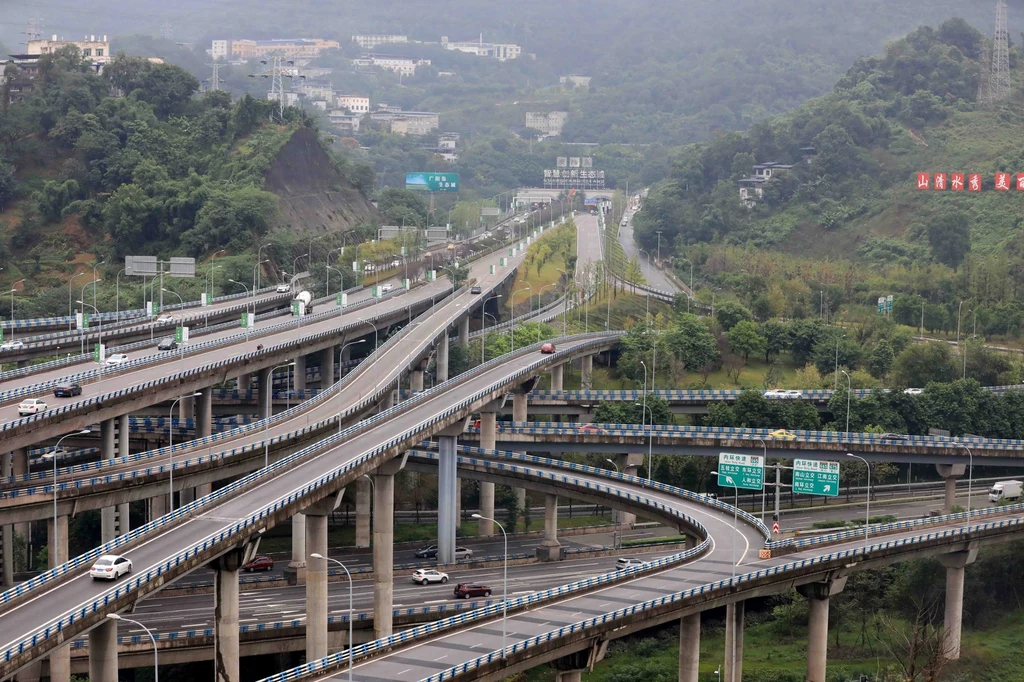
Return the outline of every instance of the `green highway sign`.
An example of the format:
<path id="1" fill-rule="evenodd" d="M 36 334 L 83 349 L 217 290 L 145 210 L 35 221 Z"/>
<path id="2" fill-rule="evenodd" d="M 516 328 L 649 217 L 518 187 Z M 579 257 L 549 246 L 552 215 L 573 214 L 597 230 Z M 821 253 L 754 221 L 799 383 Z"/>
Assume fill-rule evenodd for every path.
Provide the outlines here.
<path id="1" fill-rule="evenodd" d="M 794 463 L 793 482 L 793 492 L 797 493 L 830 496 L 839 496 L 840 467 L 839 462 L 796 459 Z"/>
<path id="2" fill-rule="evenodd" d="M 459 192 L 459 173 L 416 172 L 414 173 L 406 173 L 406 189 L 422 191 L 455 192 Z"/>
<path id="3" fill-rule="evenodd" d="M 726 453 L 720 453 L 718 468 L 718 485 L 726 489 L 734 487 L 753 490 L 762 490 L 764 478 L 764 458 L 758 455 L 749 455 Z"/>

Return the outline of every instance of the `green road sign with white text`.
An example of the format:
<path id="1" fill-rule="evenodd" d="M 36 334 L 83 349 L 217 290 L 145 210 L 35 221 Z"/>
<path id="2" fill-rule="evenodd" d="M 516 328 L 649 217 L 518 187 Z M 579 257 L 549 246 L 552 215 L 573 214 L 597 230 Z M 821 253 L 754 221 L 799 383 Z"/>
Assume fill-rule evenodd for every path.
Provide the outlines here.
<path id="1" fill-rule="evenodd" d="M 815 460 L 809 460 L 795 459 L 794 463 L 793 482 L 793 492 L 797 493 L 828 496 L 838 496 L 839 492 L 840 466 L 838 462 Z"/>
<path id="2" fill-rule="evenodd" d="M 758 455 L 749 455 L 726 453 L 719 453 L 718 482 L 719 487 L 726 489 L 734 487 L 753 490 L 762 490 L 764 478 L 764 459 Z"/>

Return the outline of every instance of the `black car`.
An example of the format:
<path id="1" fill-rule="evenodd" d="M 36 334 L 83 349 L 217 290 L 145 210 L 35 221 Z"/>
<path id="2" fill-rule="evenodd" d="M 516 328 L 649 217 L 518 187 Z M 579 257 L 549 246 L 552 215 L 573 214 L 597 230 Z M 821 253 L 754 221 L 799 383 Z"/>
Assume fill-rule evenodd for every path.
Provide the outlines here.
<path id="1" fill-rule="evenodd" d="M 477 294 L 481 294 L 483 289 L 479 286 L 472 286 L 470 292 L 470 293 L 475 295 Z"/>
<path id="2" fill-rule="evenodd" d="M 53 392 L 55 397 L 74 397 L 82 394 L 82 387 L 78 384 L 73 382 L 61 384 L 54 388 Z"/>
<path id="3" fill-rule="evenodd" d="M 178 344 L 173 336 L 163 338 L 158 345 L 158 350 L 165 351 L 174 350 L 178 348 Z"/>
<path id="4" fill-rule="evenodd" d="M 420 549 L 415 552 L 415 558 L 436 558 L 438 553 L 438 549 L 437 545 L 431 545 Z"/>

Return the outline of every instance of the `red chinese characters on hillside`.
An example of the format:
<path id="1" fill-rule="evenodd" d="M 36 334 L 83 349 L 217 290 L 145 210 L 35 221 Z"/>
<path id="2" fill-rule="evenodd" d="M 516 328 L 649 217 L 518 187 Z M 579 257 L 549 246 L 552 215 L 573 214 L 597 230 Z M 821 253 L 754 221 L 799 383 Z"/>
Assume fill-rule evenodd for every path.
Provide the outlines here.
<path id="1" fill-rule="evenodd" d="M 961 191 L 980 192 L 985 189 L 982 175 L 975 173 L 917 173 L 917 190 L 950 191 Z M 1013 189 L 1024 192 L 1024 173 L 998 172 L 994 174 L 993 183 L 991 188 L 997 191 L 1009 191 Z"/>

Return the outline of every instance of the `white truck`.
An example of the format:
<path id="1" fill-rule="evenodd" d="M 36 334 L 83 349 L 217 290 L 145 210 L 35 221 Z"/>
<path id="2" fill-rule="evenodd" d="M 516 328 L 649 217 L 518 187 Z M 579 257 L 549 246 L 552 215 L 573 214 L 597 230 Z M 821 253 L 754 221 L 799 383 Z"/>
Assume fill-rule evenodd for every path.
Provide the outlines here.
<path id="1" fill-rule="evenodd" d="M 312 294 L 308 291 L 301 291 L 295 296 L 294 301 L 304 303 L 304 311 L 307 316 L 313 312 L 312 299 Z"/>
<path id="2" fill-rule="evenodd" d="M 1014 479 L 1009 481 L 1000 481 L 995 483 L 989 492 L 989 500 L 992 502 L 997 502 L 1001 499 L 1011 500 L 1012 501 L 1017 500 L 1021 497 L 1024 484 L 1020 481 Z"/>

